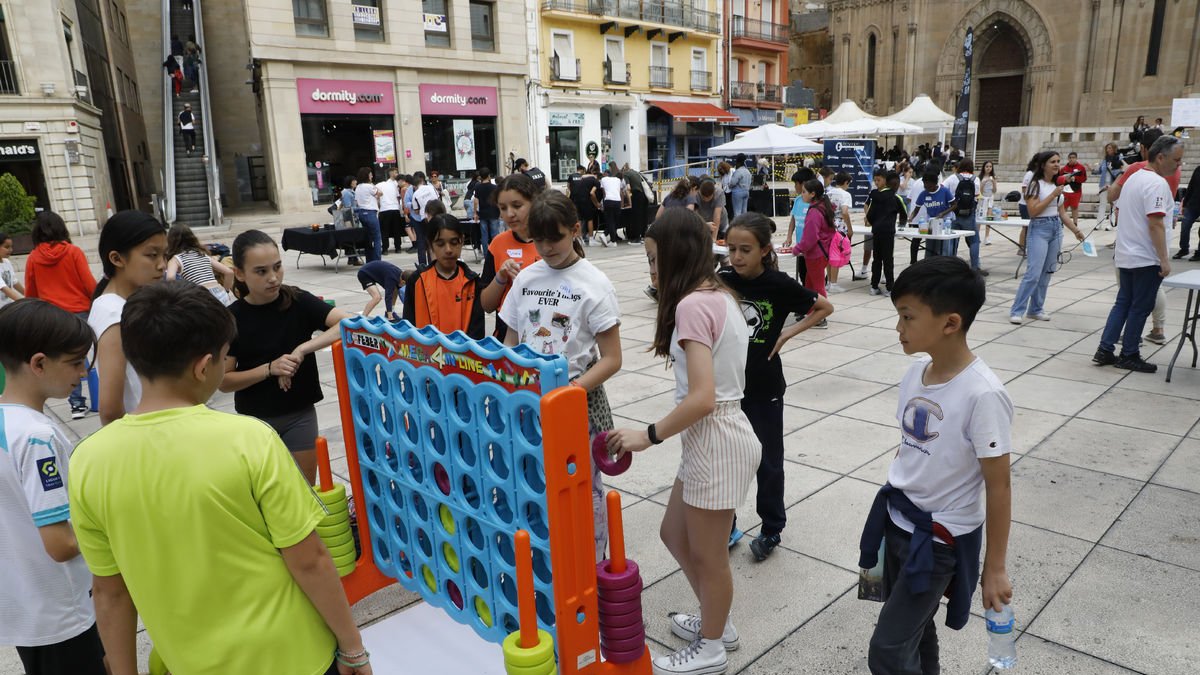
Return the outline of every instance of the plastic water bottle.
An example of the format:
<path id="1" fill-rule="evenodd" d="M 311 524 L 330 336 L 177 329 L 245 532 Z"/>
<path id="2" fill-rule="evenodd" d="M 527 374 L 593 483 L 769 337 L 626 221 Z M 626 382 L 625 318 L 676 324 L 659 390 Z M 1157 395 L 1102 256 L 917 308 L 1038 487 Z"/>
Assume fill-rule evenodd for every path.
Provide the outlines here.
<path id="1" fill-rule="evenodd" d="M 1017 658 L 1015 641 L 1016 637 L 1014 614 L 1010 605 L 1005 605 L 1002 611 L 997 612 L 989 608 L 985 613 L 985 619 L 989 637 L 988 654 L 988 659 L 991 666 L 998 669 L 1008 669 L 1016 666 Z"/>

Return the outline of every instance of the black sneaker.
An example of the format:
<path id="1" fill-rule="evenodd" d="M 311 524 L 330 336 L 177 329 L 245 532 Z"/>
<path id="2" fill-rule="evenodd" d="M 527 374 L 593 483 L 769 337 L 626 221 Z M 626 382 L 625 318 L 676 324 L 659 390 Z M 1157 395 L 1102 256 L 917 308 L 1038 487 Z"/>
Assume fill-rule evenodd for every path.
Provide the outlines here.
<path id="1" fill-rule="evenodd" d="M 1157 365 L 1146 362 L 1142 359 L 1139 352 L 1128 356 L 1122 356 L 1115 362 L 1115 367 L 1121 369 L 1144 373 L 1155 373 L 1157 370 Z"/>
<path id="2" fill-rule="evenodd" d="M 1185 258 L 1188 254 L 1190 252 L 1186 249 L 1180 249 L 1177 253 L 1172 256 L 1172 260 L 1173 259 L 1177 260 Z"/>
<path id="3" fill-rule="evenodd" d="M 984 277 L 988 277 L 990 273 L 989 272 L 988 270 L 981 268 L 977 268 L 974 270 L 980 274 L 980 275 Z"/>
<path id="4" fill-rule="evenodd" d="M 762 562 L 772 554 L 774 550 L 780 543 L 781 539 L 778 534 L 766 536 L 761 534 L 750 542 L 749 546 L 757 562 Z"/>
<path id="5" fill-rule="evenodd" d="M 1200 250 L 1199 250 L 1186 260 L 1190 262 L 1195 262 L 1200 261 Z"/>
<path id="6" fill-rule="evenodd" d="M 71 406 L 71 415 L 73 420 L 79 420 L 85 418 L 90 409 L 85 405 Z"/>
<path id="7" fill-rule="evenodd" d="M 1113 351 L 1107 351 L 1101 348 L 1098 348 L 1093 357 L 1092 362 L 1101 366 L 1111 365 L 1116 364 L 1118 360 Z"/>

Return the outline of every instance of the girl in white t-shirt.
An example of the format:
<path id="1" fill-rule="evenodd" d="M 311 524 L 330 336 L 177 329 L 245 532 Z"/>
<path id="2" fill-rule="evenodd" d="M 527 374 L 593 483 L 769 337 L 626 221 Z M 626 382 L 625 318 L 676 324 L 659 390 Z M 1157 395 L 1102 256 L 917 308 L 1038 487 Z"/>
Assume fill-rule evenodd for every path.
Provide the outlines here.
<path id="1" fill-rule="evenodd" d="M 717 276 L 712 263 L 712 237 L 709 229 L 695 212 L 670 208 L 645 234 L 647 258 L 658 279 L 658 318 L 653 346 L 656 355 L 668 358 L 676 376 L 675 409 L 645 430 L 622 429 L 609 434 L 609 451 L 618 455 L 641 451 L 674 435 L 682 434 L 681 460 L 659 535 L 683 570 L 700 604 L 700 614 L 672 613 L 672 632 L 691 643 L 675 653 L 654 659 L 655 670 L 674 673 L 723 672 L 727 663 L 726 650 L 736 649 L 739 635 L 728 618 L 734 591 L 727 547 L 735 509 L 743 503 L 760 461 L 761 445 L 740 406 L 744 391 L 749 329 L 738 302 Z"/>
<path id="2" fill-rule="evenodd" d="M 571 200 L 558 191 L 546 191 L 537 196 L 530 208 L 527 220 L 528 231 L 541 259 L 524 269 L 516 276 L 499 316 L 509 328 L 503 341 L 511 347 L 521 342 L 540 354 L 562 354 L 567 360 L 571 384 L 587 390 L 589 438 L 614 428 L 604 383 L 621 369 L 620 313 L 614 288 L 609 279 L 585 258 L 580 240 L 581 228 L 577 211 Z M 604 558 L 607 540 L 606 509 L 602 479 L 598 468 L 593 464 L 592 475 L 595 551 L 597 563 Z"/>
<path id="3" fill-rule="evenodd" d="M 97 285 L 88 320 L 97 339 L 95 364 L 99 379 L 99 413 L 103 426 L 136 409 L 141 397 L 141 384 L 131 365 L 127 363 L 123 350 L 119 324 L 126 299 L 141 287 L 160 281 L 166 268 L 167 236 L 161 224 L 146 212 L 132 210 L 117 212 L 101 229 L 98 247 L 105 277 Z"/>
<path id="4" fill-rule="evenodd" d="M 1062 243 L 1062 229 L 1065 224 L 1080 242 L 1085 238 L 1064 207 L 1062 194 L 1065 187 L 1056 180 L 1061 161 L 1057 152 L 1046 151 L 1036 154 L 1032 161 L 1034 177 L 1024 191 L 1030 222 L 1027 228 L 1026 269 L 1010 310 L 1010 323 L 1021 324 L 1025 317 L 1041 320 L 1049 320 L 1050 316 L 1043 308 L 1051 275 L 1057 267 Z"/>

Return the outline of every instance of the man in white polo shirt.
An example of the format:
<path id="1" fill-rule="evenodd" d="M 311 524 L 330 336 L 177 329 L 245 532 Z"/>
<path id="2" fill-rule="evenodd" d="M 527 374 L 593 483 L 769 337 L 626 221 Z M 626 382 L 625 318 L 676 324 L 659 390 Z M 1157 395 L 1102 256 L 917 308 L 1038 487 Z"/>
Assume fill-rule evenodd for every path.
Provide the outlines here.
<path id="1" fill-rule="evenodd" d="M 1121 226 L 1117 231 L 1115 262 L 1118 268 L 1120 282 L 1117 297 L 1106 324 L 1093 362 L 1099 365 L 1115 364 L 1119 368 L 1152 374 L 1158 367 L 1144 361 L 1140 354 L 1140 338 L 1146 319 L 1154 306 L 1156 295 L 1162 281 L 1171 271 L 1167 243 L 1170 239 L 1173 221 L 1174 197 L 1165 177 L 1174 174 L 1181 164 L 1184 148 L 1181 140 L 1172 136 L 1162 136 L 1150 146 L 1146 167 L 1133 173 L 1125 183 L 1117 203 L 1121 216 Z M 1124 334 L 1120 357 L 1114 354 L 1115 343 Z"/>

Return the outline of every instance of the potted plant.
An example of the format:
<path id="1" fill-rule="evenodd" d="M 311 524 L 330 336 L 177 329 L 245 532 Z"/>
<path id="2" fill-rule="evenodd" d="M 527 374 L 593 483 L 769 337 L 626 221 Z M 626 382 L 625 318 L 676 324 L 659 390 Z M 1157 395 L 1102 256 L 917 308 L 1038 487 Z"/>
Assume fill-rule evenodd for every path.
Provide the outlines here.
<path id="1" fill-rule="evenodd" d="M 13 237 L 14 254 L 21 255 L 31 253 L 33 246 L 31 234 L 35 213 L 34 205 L 37 198 L 28 195 L 20 182 L 10 173 L 5 173 L 0 176 L 0 231 L 6 232 Z"/>

